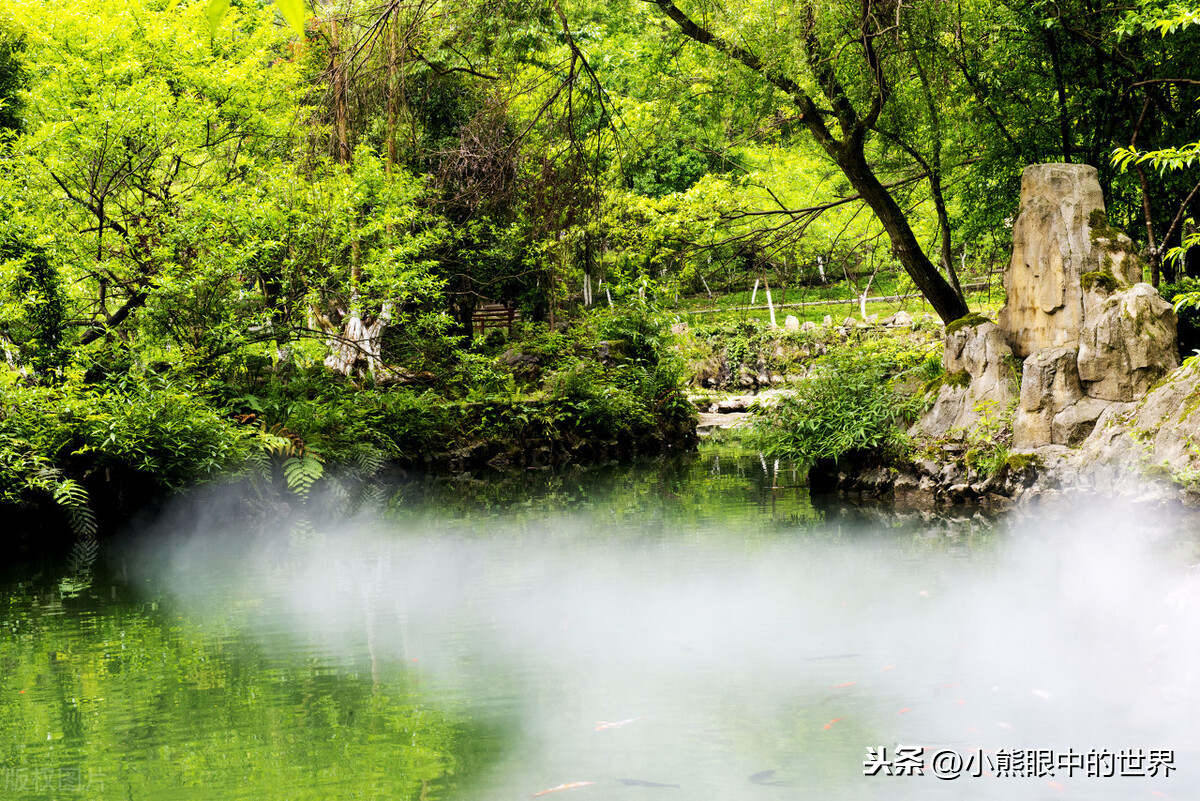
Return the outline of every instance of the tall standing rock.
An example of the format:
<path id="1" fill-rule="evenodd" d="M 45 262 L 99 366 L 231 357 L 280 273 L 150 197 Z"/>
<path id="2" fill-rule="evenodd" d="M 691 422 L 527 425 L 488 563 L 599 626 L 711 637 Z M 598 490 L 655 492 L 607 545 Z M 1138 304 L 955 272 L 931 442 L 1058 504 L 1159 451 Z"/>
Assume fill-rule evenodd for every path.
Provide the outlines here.
<path id="1" fill-rule="evenodd" d="M 1085 318 L 1082 279 L 1086 273 L 1107 271 L 1119 286 L 1131 285 L 1141 279 L 1137 258 L 1124 258 L 1121 249 L 1128 240 L 1116 242 L 1115 235 L 1102 239 L 1092 229 L 1092 223 L 1104 220 L 1104 201 L 1094 166 L 1066 164 L 1038 164 L 1023 170 L 1020 212 L 1014 224 L 1012 261 L 1003 281 L 1008 300 L 997 321 L 1005 331 L 1016 356 L 1022 358 L 1045 348 L 1076 347 Z"/>

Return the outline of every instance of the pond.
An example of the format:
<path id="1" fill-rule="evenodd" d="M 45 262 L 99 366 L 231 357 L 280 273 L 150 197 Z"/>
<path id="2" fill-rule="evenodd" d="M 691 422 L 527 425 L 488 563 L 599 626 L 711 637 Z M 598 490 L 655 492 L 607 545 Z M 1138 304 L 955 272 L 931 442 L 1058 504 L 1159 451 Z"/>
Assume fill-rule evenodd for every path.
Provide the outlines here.
<path id="1" fill-rule="evenodd" d="M 709 446 L 697 456 L 589 471 L 534 474 L 504 481 L 407 482 L 376 513 L 330 523 L 272 525 L 224 514 L 220 496 L 190 502 L 104 546 L 90 571 L 57 563 L 21 566 L 0 584 L 0 797 L 8 799 L 521 799 L 883 799 L 1196 798 L 1200 784 L 1200 578 L 1187 569 L 1196 556 L 1190 523 L 1107 501 L 993 521 L 966 511 L 956 518 L 886 513 L 812 501 L 794 469 L 727 446 Z"/>

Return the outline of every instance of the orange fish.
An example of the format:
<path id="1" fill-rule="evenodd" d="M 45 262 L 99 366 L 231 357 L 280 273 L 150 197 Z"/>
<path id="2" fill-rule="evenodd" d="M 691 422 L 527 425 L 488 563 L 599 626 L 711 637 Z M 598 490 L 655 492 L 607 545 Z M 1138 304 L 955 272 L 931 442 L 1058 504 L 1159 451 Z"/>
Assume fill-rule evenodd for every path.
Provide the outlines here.
<path id="1" fill-rule="evenodd" d="M 565 783 L 539 792 L 531 795 L 530 797 L 534 798 L 553 793 L 566 790 L 571 790 L 596 784 L 594 781 L 580 781 L 576 782 Z"/>
<path id="2" fill-rule="evenodd" d="M 889 665 L 882 668 L 881 667 L 881 672 L 885 671 L 889 671 L 895 669 L 895 665 Z"/>
<path id="3" fill-rule="evenodd" d="M 1049 786 L 1061 793 L 1065 793 L 1065 788 L 1061 783 L 1054 781 L 1048 782 Z"/>
<path id="4" fill-rule="evenodd" d="M 839 717 L 833 719 L 824 725 L 823 729 L 827 730 L 831 729 L 833 725 L 844 718 L 843 717 Z"/>
<path id="5" fill-rule="evenodd" d="M 911 711 L 911 708 L 906 707 L 899 710 L 898 710 L 897 714 L 902 715 L 906 713 Z"/>
<path id="6" fill-rule="evenodd" d="M 646 719 L 643 716 L 613 722 L 603 721 L 598 721 L 594 730 L 597 731 L 619 728 L 640 720 Z"/>
<path id="7" fill-rule="evenodd" d="M 850 681 L 835 685 L 828 688 L 832 690 L 839 689 L 847 688 L 855 685 L 858 683 L 855 681 Z"/>
<path id="8" fill-rule="evenodd" d="M 1163 798 L 1169 798 L 1168 795 L 1160 791 L 1152 790 L 1150 794 Z"/>

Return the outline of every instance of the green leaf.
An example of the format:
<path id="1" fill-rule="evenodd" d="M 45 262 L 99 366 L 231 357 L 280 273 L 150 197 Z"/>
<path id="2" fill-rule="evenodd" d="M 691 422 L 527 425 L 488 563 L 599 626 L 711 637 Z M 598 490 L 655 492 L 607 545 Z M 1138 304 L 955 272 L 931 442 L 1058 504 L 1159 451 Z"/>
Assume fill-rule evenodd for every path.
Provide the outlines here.
<path id="1" fill-rule="evenodd" d="M 228 13 L 230 6 L 230 0 L 210 0 L 208 8 L 206 13 L 210 28 L 210 30 L 214 36 L 219 28 L 221 23 Z"/>
<path id="2" fill-rule="evenodd" d="M 294 30 L 303 38 L 305 29 L 306 10 L 304 0 L 276 0 L 276 4 L 281 13 Z"/>

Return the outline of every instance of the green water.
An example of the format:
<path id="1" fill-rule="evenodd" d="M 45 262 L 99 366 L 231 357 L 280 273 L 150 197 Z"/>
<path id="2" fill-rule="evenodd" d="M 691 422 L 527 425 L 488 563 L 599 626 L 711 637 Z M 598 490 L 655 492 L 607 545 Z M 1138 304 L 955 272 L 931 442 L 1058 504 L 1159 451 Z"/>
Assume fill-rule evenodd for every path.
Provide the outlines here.
<path id="1" fill-rule="evenodd" d="M 520 799 L 567 784 L 551 798 L 1058 798 L 1186 797 L 1197 788 L 1197 628 L 1186 535 L 1115 507 L 1052 525 L 995 523 L 976 515 L 903 517 L 813 502 L 790 466 L 720 447 L 690 458 L 571 473 L 539 473 L 502 480 L 404 483 L 376 513 L 300 526 L 219 514 L 220 498 L 189 504 L 106 545 L 82 589 L 64 583 L 65 565 L 26 566 L 0 585 L 0 799 Z M 971 754 L 971 749 L 1174 749 L 1171 776 L 1098 779 L 1066 775 L 1007 778 L 864 777 L 866 748 L 902 744 Z"/>

